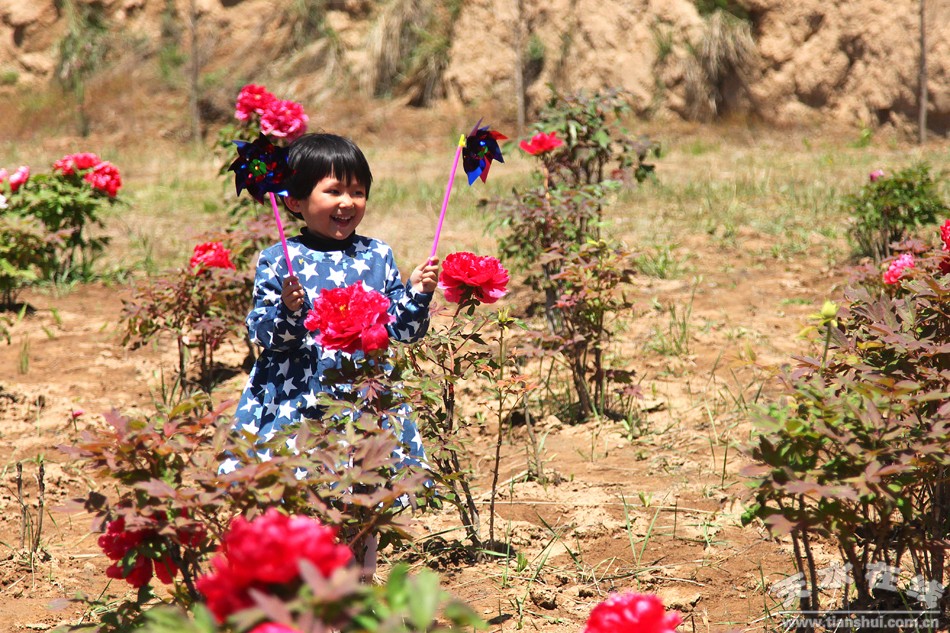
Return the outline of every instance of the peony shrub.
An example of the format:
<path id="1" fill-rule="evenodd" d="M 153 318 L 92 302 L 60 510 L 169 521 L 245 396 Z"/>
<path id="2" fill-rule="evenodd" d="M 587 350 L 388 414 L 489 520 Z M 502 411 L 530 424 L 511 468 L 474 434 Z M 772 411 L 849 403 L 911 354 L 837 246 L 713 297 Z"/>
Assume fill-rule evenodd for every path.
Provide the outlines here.
<path id="1" fill-rule="evenodd" d="M 196 245 L 187 266 L 160 276 L 146 279 L 133 285 L 132 297 L 124 302 L 121 320 L 125 331 L 122 343 L 136 348 L 163 334 L 171 334 L 176 342 L 179 355 L 177 385 L 182 388 L 176 391 L 183 398 L 198 389 L 210 391 L 216 379 L 214 353 L 228 337 L 245 333 L 244 317 L 251 300 L 252 272 L 246 270 L 238 271 L 232 259 L 232 250 L 219 241 L 207 241 Z M 191 378 L 189 364 L 197 369 L 197 378 Z"/>
<path id="2" fill-rule="evenodd" d="M 66 155 L 54 162 L 50 173 L 33 174 L 29 166 L 20 166 L 12 174 L 0 169 L 0 194 L 5 198 L 5 214 L 40 222 L 45 232 L 44 247 L 39 255 L 40 265 L 33 272 L 35 279 L 53 280 L 88 279 L 93 275 L 93 264 L 108 243 L 108 237 L 90 235 L 93 226 L 102 226 L 101 213 L 107 208 L 119 202 L 117 195 L 122 186 L 121 174 L 116 166 L 91 152 L 81 152 Z"/>

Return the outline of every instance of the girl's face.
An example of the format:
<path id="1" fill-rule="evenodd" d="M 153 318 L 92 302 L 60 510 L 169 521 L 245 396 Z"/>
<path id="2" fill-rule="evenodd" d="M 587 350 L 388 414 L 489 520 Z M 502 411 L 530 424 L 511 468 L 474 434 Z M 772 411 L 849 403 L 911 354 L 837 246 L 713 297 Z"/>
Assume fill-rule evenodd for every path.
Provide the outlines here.
<path id="1" fill-rule="evenodd" d="M 288 203 L 291 209 L 302 216 L 310 233 L 321 237 L 339 240 L 345 239 L 352 235 L 363 218 L 365 212 L 367 197 L 366 187 L 354 181 L 343 183 L 331 174 L 317 182 L 309 197 L 301 200 L 289 198 Z"/>

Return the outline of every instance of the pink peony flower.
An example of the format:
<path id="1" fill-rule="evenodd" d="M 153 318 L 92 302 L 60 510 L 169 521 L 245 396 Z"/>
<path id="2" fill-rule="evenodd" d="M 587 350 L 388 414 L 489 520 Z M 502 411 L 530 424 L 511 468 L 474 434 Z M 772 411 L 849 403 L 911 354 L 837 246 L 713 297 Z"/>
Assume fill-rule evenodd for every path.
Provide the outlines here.
<path id="1" fill-rule="evenodd" d="M 885 172 L 881 169 L 877 169 L 869 173 L 869 179 L 872 183 L 885 176 Z"/>
<path id="2" fill-rule="evenodd" d="M 15 193 L 22 185 L 26 183 L 30 175 L 30 168 L 27 166 L 20 166 L 14 173 L 9 176 L 9 181 L 11 192 Z"/>
<path id="3" fill-rule="evenodd" d="M 268 136 L 283 138 L 291 141 L 304 134 L 309 120 L 302 106 L 294 101 L 275 99 L 266 105 L 261 115 L 261 132 Z"/>
<path id="4" fill-rule="evenodd" d="M 629 593 L 611 595 L 603 602 L 594 607 L 590 615 L 583 633 L 673 633 L 682 620 L 678 613 L 673 612 L 667 613 L 661 601 L 656 595 Z"/>
<path id="5" fill-rule="evenodd" d="M 193 270 L 196 274 L 210 268 L 221 268 L 234 270 L 235 266 L 230 259 L 231 251 L 223 246 L 220 242 L 212 242 L 200 243 L 194 247 L 193 254 L 189 262 L 189 268 Z"/>
<path id="6" fill-rule="evenodd" d="M 95 167 L 102 162 L 97 154 L 86 152 L 63 156 L 64 157 L 53 163 L 53 170 L 67 176 L 75 173 L 78 171 L 84 171 Z"/>
<path id="7" fill-rule="evenodd" d="M 883 275 L 883 282 L 890 285 L 897 283 L 902 276 L 904 271 L 907 269 L 915 267 L 915 260 L 913 255 L 909 253 L 904 253 L 890 263 L 888 268 Z"/>
<path id="8" fill-rule="evenodd" d="M 85 175 L 83 179 L 90 184 L 96 189 L 106 194 L 110 197 L 115 197 L 122 184 L 121 178 L 118 169 L 111 163 L 107 161 L 102 161 L 96 165 L 89 171 Z"/>
<path id="9" fill-rule="evenodd" d="M 384 326 L 392 321 L 394 317 L 388 313 L 390 302 L 388 298 L 376 291 L 366 289 L 360 282 L 344 288 L 323 289 L 304 321 L 304 326 L 311 331 L 318 331 L 317 342 L 326 349 L 352 353 L 358 350 L 368 353 L 388 348 L 389 334 Z"/>
<path id="10" fill-rule="evenodd" d="M 309 517 L 286 515 L 271 507 L 261 516 L 250 522 L 239 516 L 234 519 L 211 562 L 212 571 L 197 579 L 196 588 L 206 599 L 208 607 L 219 621 L 223 621 L 227 616 L 252 604 L 248 589 L 268 590 L 268 586 L 299 582 L 299 562 L 304 559 L 311 563 L 326 577 L 350 562 L 352 554 L 347 547 L 336 542 L 337 530 Z"/>
<path id="11" fill-rule="evenodd" d="M 296 629 L 292 628 L 282 624 L 267 622 L 259 625 L 250 631 L 250 633 L 301 633 Z"/>
<path id="12" fill-rule="evenodd" d="M 943 243 L 942 250 L 946 251 L 950 251 L 950 218 L 944 222 L 944 223 L 940 228 L 941 239 Z"/>
<path id="13" fill-rule="evenodd" d="M 522 140 L 519 144 L 522 150 L 532 155 L 538 155 L 556 149 L 564 144 L 562 140 L 558 138 L 556 132 L 552 132 L 548 134 L 540 132 L 528 141 Z"/>
<path id="14" fill-rule="evenodd" d="M 262 86 L 254 84 L 247 84 L 241 90 L 237 98 L 235 108 L 235 117 L 242 122 L 248 121 L 254 115 L 262 115 L 265 109 L 277 98 Z"/>
<path id="15" fill-rule="evenodd" d="M 509 280 L 509 273 L 496 258 L 488 256 L 479 256 L 469 252 L 456 252 L 445 257 L 439 279 L 438 287 L 443 291 L 447 301 L 458 303 L 474 299 L 482 303 L 493 303 L 506 294 Z"/>

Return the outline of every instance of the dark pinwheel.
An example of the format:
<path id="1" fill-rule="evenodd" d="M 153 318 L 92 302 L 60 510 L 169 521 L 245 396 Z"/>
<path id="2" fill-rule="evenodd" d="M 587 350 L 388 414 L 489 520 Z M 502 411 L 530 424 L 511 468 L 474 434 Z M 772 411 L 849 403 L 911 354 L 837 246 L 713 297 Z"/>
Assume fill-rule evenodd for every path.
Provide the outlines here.
<path id="1" fill-rule="evenodd" d="M 467 138 L 462 152 L 463 168 L 467 174 L 470 186 L 479 178 L 485 183 L 493 159 L 503 164 L 504 160 L 497 140 L 504 140 L 508 138 L 499 132 L 490 130 L 488 126 L 479 128 L 480 121 Z"/>
<path id="2" fill-rule="evenodd" d="M 285 182 L 291 172 L 287 164 L 288 148 L 275 145 L 262 132 L 255 141 L 250 142 L 238 140 L 233 141 L 237 147 L 238 156 L 228 169 L 235 172 L 235 181 L 237 194 L 246 189 L 253 198 L 261 204 L 265 204 L 265 194 L 286 195 Z"/>

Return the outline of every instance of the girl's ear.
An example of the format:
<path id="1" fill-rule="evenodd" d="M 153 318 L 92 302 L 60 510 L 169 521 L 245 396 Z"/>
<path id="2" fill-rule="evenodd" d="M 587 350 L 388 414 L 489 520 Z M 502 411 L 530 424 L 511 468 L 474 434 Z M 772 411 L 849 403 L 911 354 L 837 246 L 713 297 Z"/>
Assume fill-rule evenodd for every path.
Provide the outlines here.
<path id="1" fill-rule="evenodd" d="M 301 201 L 288 195 L 283 198 L 286 207 L 291 213 L 295 215 L 299 215 L 299 209 Z"/>
<path id="2" fill-rule="evenodd" d="M 285 207 L 291 214 L 298 219 L 303 219 L 303 218 L 299 210 L 300 200 L 293 198 L 288 195 L 283 197 L 282 200 Z"/>

